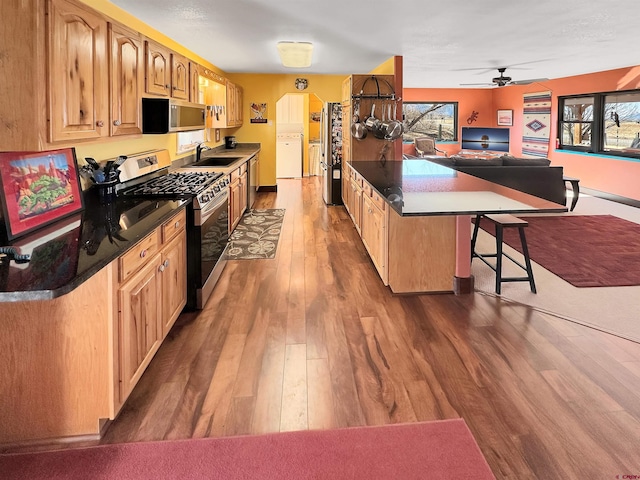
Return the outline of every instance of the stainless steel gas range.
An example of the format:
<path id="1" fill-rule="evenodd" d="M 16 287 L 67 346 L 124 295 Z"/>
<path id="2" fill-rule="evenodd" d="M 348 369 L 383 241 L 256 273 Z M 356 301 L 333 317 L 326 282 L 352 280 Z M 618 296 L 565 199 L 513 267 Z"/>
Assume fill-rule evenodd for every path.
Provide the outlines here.
<path id="1" fill-rule="evenodd" d="M 181 170 L 169 171 L 171 160 L 166 149 L 129 156 L 121 167 L 119 195 L 125 196 L 152 197 L 187 198 L 192 200 L 187 208 L 187 309 L 202 309 L 210 295 L 226 263 L 225 257 L 229 233 L 228 218 L 228 176 L 211 169 Z"/>

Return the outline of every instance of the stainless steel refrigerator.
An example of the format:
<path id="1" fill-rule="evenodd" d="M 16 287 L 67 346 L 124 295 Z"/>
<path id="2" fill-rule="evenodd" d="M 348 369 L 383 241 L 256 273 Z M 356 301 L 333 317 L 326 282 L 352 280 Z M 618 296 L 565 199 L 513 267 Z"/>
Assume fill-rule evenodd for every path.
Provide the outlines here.
<path id="1" fill-rule="evenodd" d="M 323 107 L 320 130 L 321 150 L 320 168 L 322 177 L 323 189 L 323 198 L 326 204 L 331 205 L 342 205 L 341 184 L 342 140 L 342 107 L 340 103 L 325 103 Z"/>

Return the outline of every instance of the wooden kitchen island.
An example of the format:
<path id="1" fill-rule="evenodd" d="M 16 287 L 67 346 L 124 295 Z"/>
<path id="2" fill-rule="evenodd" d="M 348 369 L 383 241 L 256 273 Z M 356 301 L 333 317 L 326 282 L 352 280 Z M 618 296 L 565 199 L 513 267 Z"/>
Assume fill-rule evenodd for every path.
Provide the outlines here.
<path id="1" fill-rule="evenodd" d="M 468 293 L 470 289 L 470 253 L 471 215 L 495 213 L 527 214 L 536 213 L 560 213 L 568 211 L 564 206 L 421 159 L 407 159 L 394 161 L 354 161 L 346 165 L 347 176 L 343 184 L 344 203 L 383 282 L 395 293 L 428 293 L 445 292 Z"/>

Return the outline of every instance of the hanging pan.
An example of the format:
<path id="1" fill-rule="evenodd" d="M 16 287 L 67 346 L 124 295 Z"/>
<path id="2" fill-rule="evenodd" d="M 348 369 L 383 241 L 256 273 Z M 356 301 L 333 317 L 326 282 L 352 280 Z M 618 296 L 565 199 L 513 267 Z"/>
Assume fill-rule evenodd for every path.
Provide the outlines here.
<path id="1" fill-rule="evenodd" d="M 361 140 L 367 137 L 367 130 L 364 124 L 359 121 L 360 119 L 359 115 L 360 103 L 358 99 L 355 104 L 354 109 L 353 122 L 351 126 L 351 135 L 358 140 Z"/>
<path id="2" fill-rule="evenodd" d="M 393 141 L 401 137 L 403 133 L 403 123 L 397 120 L 397 102 L 394 106 L 394 111 L 392 120 L 388 124 L 385 133 L 385 139 L 389 141 Z"/>

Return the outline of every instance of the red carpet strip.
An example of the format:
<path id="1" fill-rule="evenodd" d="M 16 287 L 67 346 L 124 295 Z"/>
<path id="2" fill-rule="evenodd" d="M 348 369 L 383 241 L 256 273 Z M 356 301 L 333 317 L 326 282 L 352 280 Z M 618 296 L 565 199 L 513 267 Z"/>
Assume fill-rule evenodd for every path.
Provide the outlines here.
<path id="1" fill-rule="evenodd" d="M 119 444 L 67 450 L 22 454 L 0 455 L 0 477 L 5 480 L 22 479 L 111 479 L 127 480 L 155 479 L 276 479 L 280 480 L 327 479 L 353 479 L 358 480 L 387 479 L 494 479 L 493 474 L 463 419 L 454 419 L 433 422 L 352 428 L 322 431 L 303 431 L 251 436 Z"/>
<path id="2" fill-rule="evenodd" d="M 633 286 L 640 285 L 640 225 L 611 215 L 577 216 L 562 216 L 518 217 L 530 223 L 525 230 L 530 257 L 535 262 L 576 287 L 592 287 Z M 517 229 L 504 229 L 504 242 L 520 252 L 522 251 Z M 495 236 L 493 225 L 484 219 L 479 226 Z"/>

